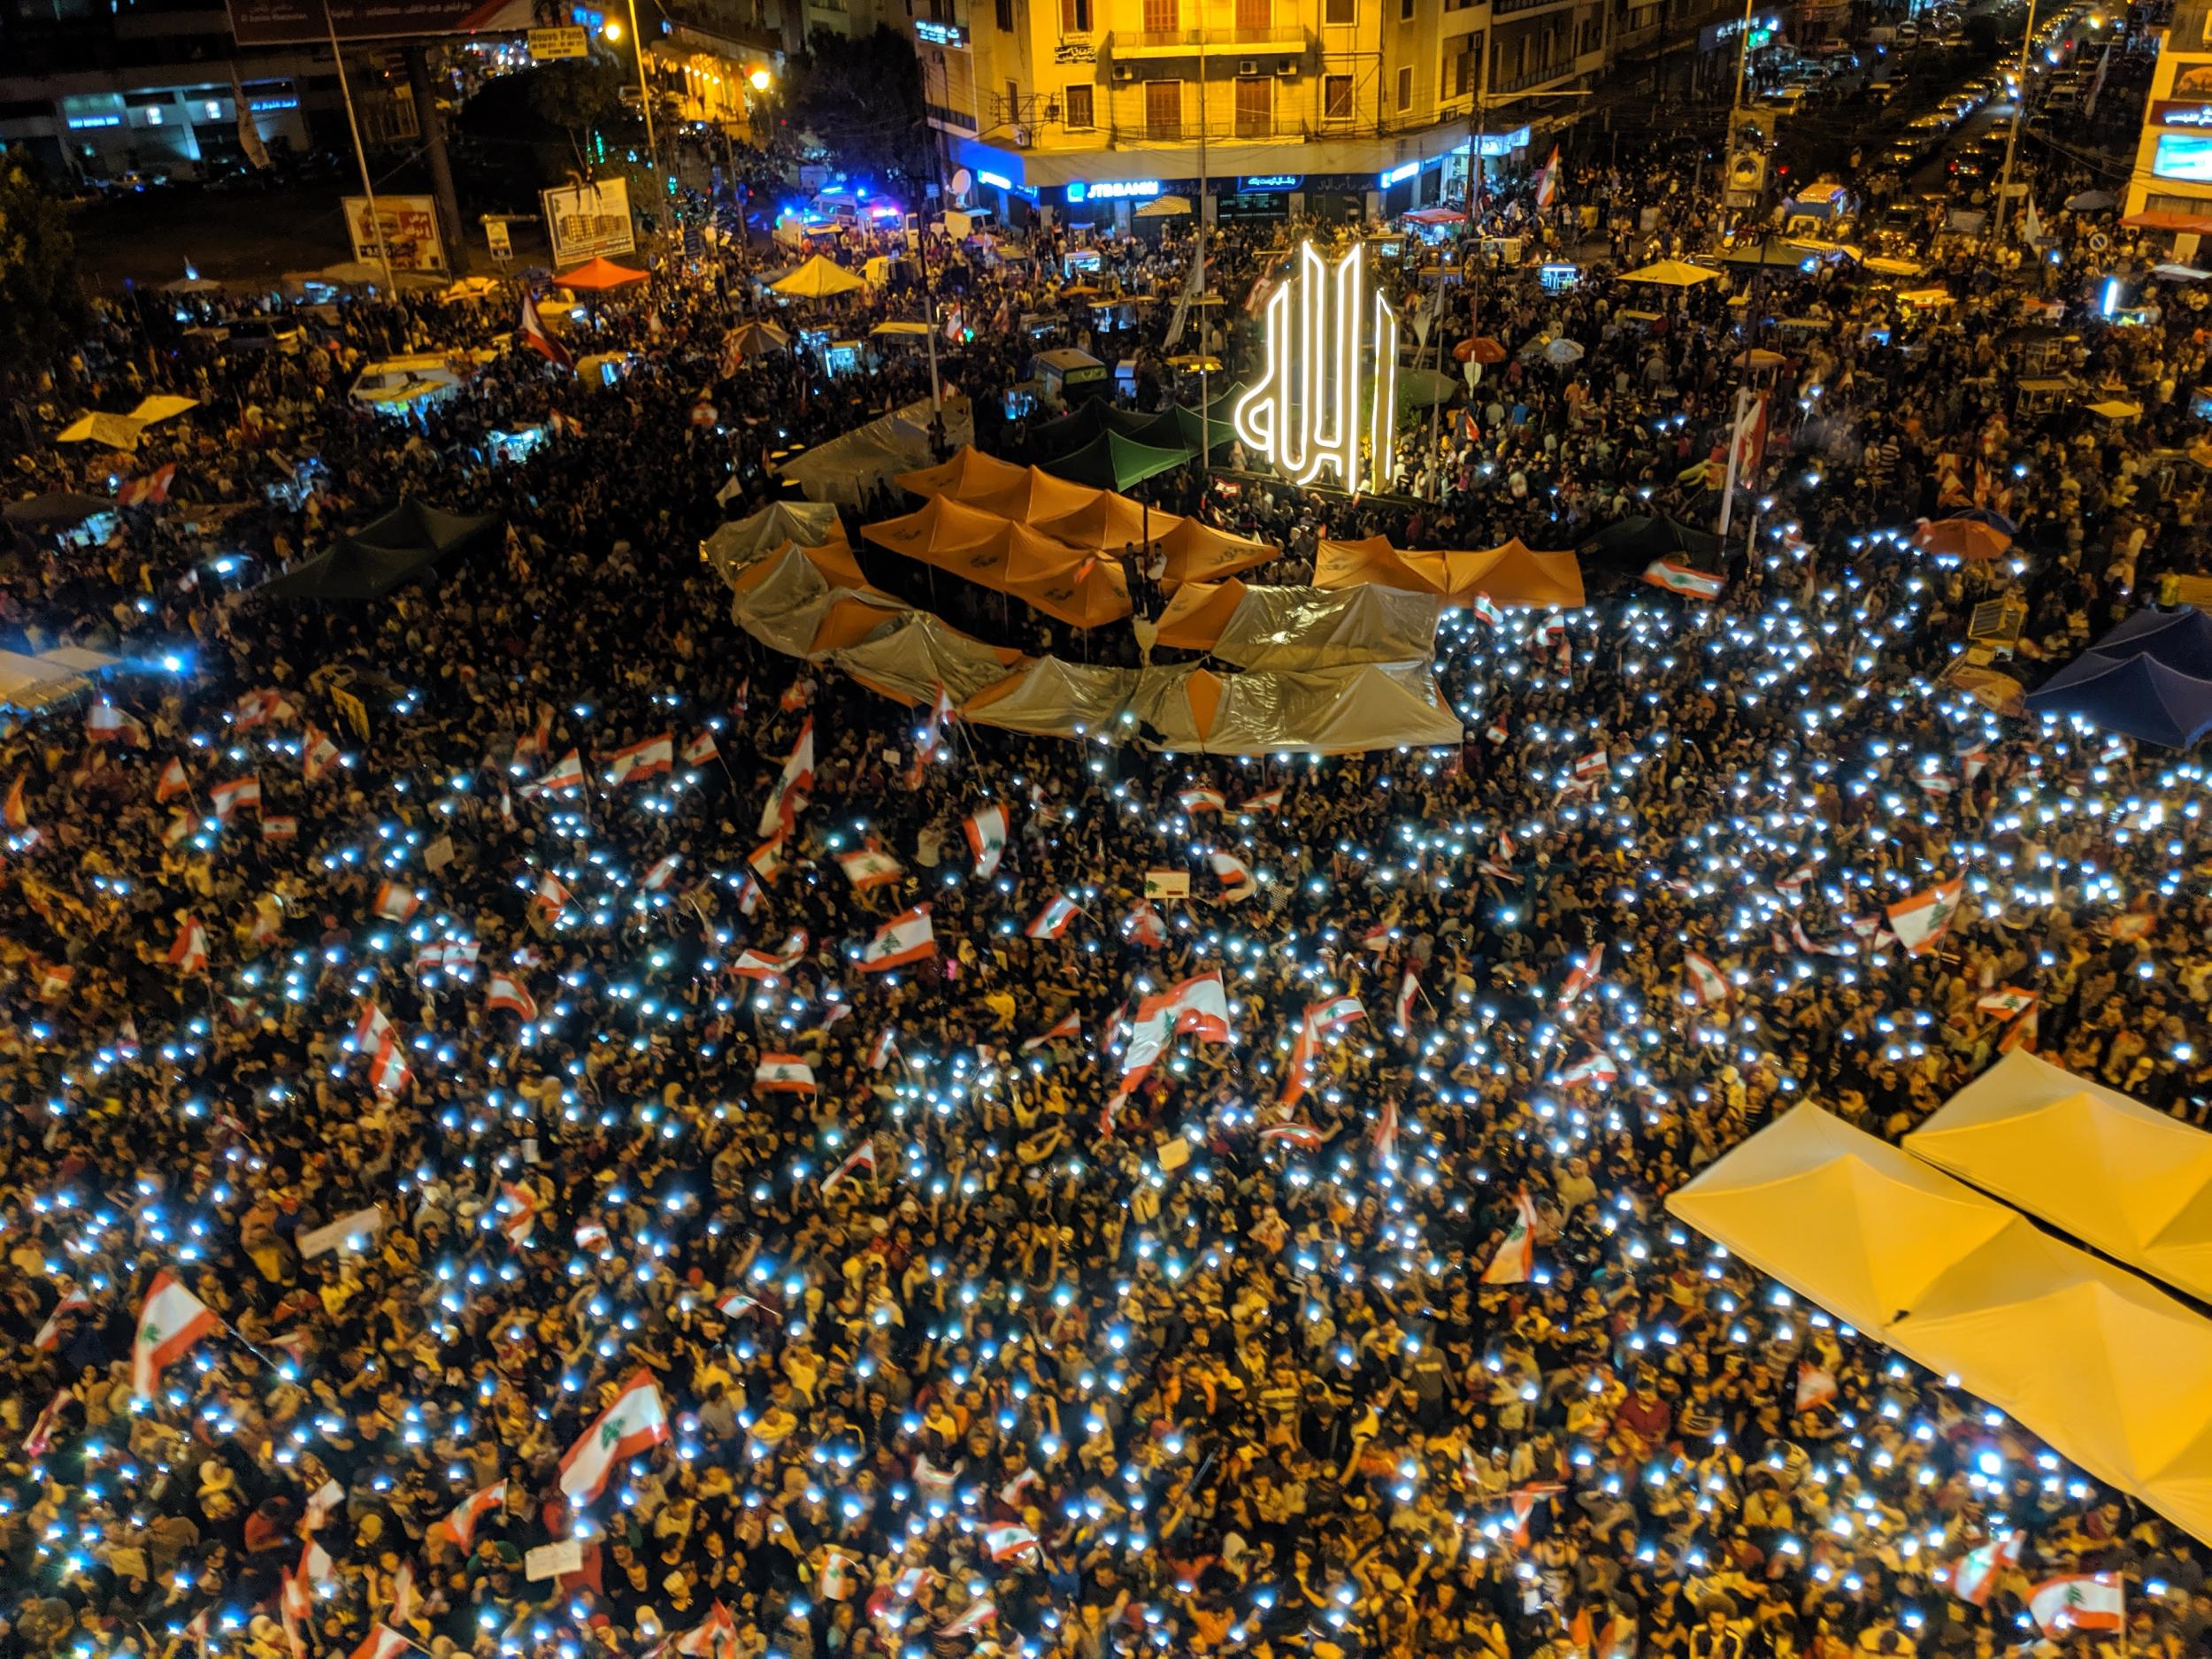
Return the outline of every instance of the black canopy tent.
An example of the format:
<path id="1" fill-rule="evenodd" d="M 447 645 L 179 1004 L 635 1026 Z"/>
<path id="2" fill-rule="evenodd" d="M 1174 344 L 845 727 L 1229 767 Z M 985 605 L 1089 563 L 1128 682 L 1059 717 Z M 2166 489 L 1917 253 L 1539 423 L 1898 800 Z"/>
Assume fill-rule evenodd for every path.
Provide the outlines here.
<path id="1" fill-rule="evenodd" d="M 339 534 L 327 549 L 261 586 L 260 594 L 288 599 L 357 600 L 378 598 L 412 580 L 446 558 L 495 534 L 501 521 L 495 515 L 469 516 L 453 513 L 404 497 L 392 510 L 364 527 Z"/>

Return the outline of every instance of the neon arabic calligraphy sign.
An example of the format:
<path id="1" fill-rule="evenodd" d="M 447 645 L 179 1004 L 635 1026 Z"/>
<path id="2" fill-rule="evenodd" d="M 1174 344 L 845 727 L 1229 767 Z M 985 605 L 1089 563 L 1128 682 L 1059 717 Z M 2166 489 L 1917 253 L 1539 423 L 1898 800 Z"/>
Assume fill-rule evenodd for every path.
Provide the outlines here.
<path id="1" fill-rule="evenodd" d="M 1333 469 L 1342 489 L 1355 493 L 1388 477 L 1394 441 L 1398 319 L 1382 294 L 1364 290 L 1363 249 L 1355 246 L 1330 269 L 1310 242 L 1301 244 L 1291 276 L 1268 298 L 1264 313 L 1265 370 L 1260 380 L 1240 398 L 1232 412 L 1232 426 L 1243 443 L 1300 485 L 1311 484 Z"/>

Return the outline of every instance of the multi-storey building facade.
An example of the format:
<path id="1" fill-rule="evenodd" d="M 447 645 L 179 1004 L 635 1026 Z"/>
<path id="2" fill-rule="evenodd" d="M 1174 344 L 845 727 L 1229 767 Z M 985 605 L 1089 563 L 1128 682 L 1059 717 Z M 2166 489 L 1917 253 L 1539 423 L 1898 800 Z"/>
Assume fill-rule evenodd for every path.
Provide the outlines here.
<path id="1" fill-rule="evenodd" d="M 914 30 L 929 114 L 952 165 L 969 168 L 983 198 L 1007 209 L 1025 201 L 1080 219 L 1125 218 L 1150 197 L 1201 195 L 1217 217 L 1270 217 L 1302 210 L 1337 219 L 1464 197 L 1471 159 L 1479 151 L 1493 171 L 1525 165 L 1532 124 L 1557 94 L 1583 86 L 1605 60 L 1606 0 L 915 0 Z"/>

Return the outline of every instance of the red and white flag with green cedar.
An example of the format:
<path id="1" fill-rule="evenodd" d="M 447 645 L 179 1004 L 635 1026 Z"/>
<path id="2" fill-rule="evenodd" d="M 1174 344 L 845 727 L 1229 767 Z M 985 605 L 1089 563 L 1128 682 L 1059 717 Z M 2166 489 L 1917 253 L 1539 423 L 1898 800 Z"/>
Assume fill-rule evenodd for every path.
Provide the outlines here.
<path id="1" fill-rule="evenodd" d="M 165 1369 L 185 1356 L 191 1349 L 221 1326 L 219 1317 L 165 1269 L 153 1279 L 138 1318 L 133 1352 L 133 1394 L 139 1398 L 151 1398 Z"/>
<path id="2" fill-rule="evenodd" d="M 733 1615 L 718 1598 L 712 1602 L 706 1620 L 700 1625 L 674 1638 L 670 1647 L 688 1659 L 723 1659 L 736 1653 L 738 1636 Z"/>
<path id="3" fill-rule="evenodd" d="M 1963 900 L 1963 878 L 1955 877 L 1886 908 L 1891 928 L 1909 954 L 1916 956 L 1932 949 L 1948 932 Z"/>
<path id="4" fill-rule="evenodd" d="M 1533 1257 L 1536 1216 L 1525 1183 L 1517 1194 L 1515 1220 L 1489 1264 L 1484 1269 L 1481 1282 L 1489 1285 L 1509 1285 L 1527 1282 L 1533 1275 Z"/>
<path id="5" fill-rule="evenodd" d="M 1682 595 L 1708 599 L 1719 598 L 1724 588 L 1724 579 L 1663 557 L 1653 562 L 1643 572 L 1643 581 Z"/>
<path id="6" fill-rule="evenodd" d="M 506 1481 L 502 1481 L 472 1494 L 456 1506 L 433 1530 L 466 1552 L 472 1548 L 474 1530 L 484 1516 L 504 1505 L 508 1489 Z"/>
<path id="7" fill-rule="evenodd" d="M 1947 1570 L 1952 1594 L 1976 1607 L 1985 1606 L 2001 1571 L 2019 1563 L 2025 1534 L 2015 1532 L 2001 1540 L 1991 1540 L 1968 1552 Z"/>
<path id="8" fill-rule="evenodd" d="M 670 1424 L 659 1393 L 649 1372 L 640 1370 L 626 1381 L 619 1394 L 562 1458 L 558 1479 L 561 1490 L 572 1502 L 583 1506 L 595 1502 L 603 1491 L 617 1465 L 670 1440 Z"/>
<path id="9" fill-rule="evenodd" d="M 2124 1595 L 2119 1578 L 2111 1574 L 2055 1578 L 2037 1585 L 2029 1595 L 2029 1607 L 2039 1625 L 2049 1635 L 2072 1631 L 2118 1631 L 2124 1627 Z"/>

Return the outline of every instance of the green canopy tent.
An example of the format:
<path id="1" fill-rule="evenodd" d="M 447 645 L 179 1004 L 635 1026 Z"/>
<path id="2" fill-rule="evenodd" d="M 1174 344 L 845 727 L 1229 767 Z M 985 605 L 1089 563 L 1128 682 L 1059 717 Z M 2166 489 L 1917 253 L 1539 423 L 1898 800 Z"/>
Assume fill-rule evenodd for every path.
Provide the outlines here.
<path id="1" fill-rule="evenodd" d="M 1217 411 L 1210 424 L 1201 412 L 1187 405 L 1171 404 L 1129 426 L 1118 426 L 1124 436 L 1158 448 L 1181 448 L 1194 457 L 1203 448 L 1220 449 L 1233 441 L 1234 434 L 1228 423 L 1226 411 Z"/>
<path id="2" fill-rule="evenodd" d="M 405 497 L 392 511 L 357 530 L 340 533 L 327 549 L 261 586 L 260 594 L 290 599 L 353 600 L 378 598 L 417 577 L 446 558 L 495 534 L 501 521 L 495 515 L 468 516 L 451 513 Z"/>
<path id="3" fill-rule="evenodd" d="M 1711 556 L 1719 549 L 1719 538 L 1711 533 L 1662 516 L 1631 515 L 1608 524 L 1582 543 L 1578 551 L 1586 560 L 1594 557 L 1634 560 L 1684 555 L 1694 557 Z"/>
<path id="4" fill-rule="evenodd" d="M 1188 461 L 1191 452 L 1181 448 L 1167 449 L 1146 444 L 1108 430 L 1080 447 L 1052 459 L 1038 463 L 1042 470 L 1060 478 L 1093 488 L 1123 491 L 1143 480 Z"/>

